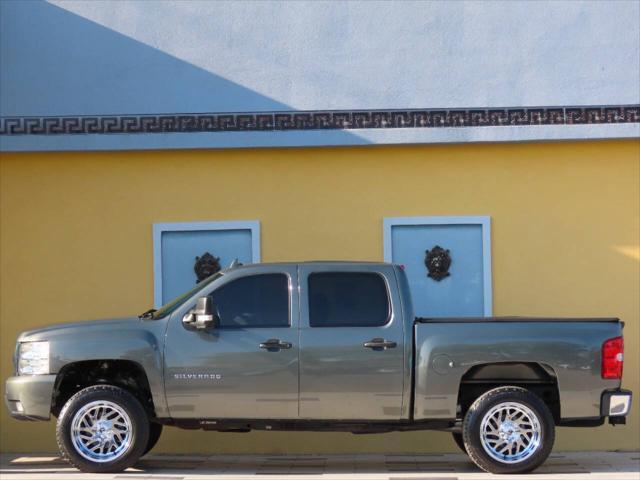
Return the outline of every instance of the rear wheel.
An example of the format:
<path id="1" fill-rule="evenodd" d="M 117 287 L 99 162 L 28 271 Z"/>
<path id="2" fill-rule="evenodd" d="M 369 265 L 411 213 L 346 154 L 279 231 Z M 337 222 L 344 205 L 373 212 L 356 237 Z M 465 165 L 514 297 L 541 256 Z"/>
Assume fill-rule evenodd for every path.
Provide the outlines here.
<path id="1" fill-rule="evenodd" d="M 128 392 L 118 387 L 107 385 L 97 385 L 80 390 L 66 402 L 59 415 L 56 428 L 56 439 L 62 455 L 73 465 L 83 472 L 97 473 L 120 472 L 131 466 L 140 458 L 149 441 L 149 420 L 146 412 L 138 400 Z"/>
<path id="2" fill-rule="evenodd" d="M 463 439 L 468 455 L 477 466 L 490 473 L 522 473 L 532 471 L 543 463 L 551 452 L 555 437 L 555 429 L 553 417 L 545 403 L 537 396 L 528 390 L 517 387 L 501 387 L 486 392 L 474 402 L 466 414 L 463 424 Z"/>

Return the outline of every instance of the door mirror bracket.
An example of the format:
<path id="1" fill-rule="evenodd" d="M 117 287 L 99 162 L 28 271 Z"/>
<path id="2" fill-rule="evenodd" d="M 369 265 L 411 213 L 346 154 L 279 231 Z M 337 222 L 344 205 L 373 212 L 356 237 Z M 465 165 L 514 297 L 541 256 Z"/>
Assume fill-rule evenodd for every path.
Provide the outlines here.
<path id="1" fill-rule="evenodd" d="M 184 326 L 200 330 L 204 330 L 213 326 L 214 326 L 217 316 L 213 314 L 212 301 L 210 296 L 197 298 L 197 302 L 195 307 L 185 314 L 182 320 Z"/>

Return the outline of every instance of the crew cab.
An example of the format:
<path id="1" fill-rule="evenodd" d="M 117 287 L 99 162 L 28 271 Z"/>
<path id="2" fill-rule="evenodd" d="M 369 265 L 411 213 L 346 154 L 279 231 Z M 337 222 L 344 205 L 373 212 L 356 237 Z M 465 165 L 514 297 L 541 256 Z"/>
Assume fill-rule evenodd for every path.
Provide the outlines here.
<path id="1" fill-rule="evenodd" d="M 87 473 L 123 471 L 154 447 L 164 426 L 236 432 L 253 430 L 298 430 L 373 433 L 430 429 L 447 432 L 480 468 L 493 473 L 529 472 L 544 462 L 553 447 L 555 426 L 592 427 L 608 423 L 624 424 L 631 405 L 631 392 L 621 389 L 623 361 L 622 323 L 618 319 L 502 318 L 415 318 L 407 278 L 401 266 L 385 263 L 313 262 L 236 265 L 214 274 L 174 301 L 133 318 L 62 324 L 20 334 L 15 353 L 15 373 L 6 383 L 6 403 L 13 417 L 25 420 L 45 420 L 57 416 L 57 441 L 65 459 Z"/>

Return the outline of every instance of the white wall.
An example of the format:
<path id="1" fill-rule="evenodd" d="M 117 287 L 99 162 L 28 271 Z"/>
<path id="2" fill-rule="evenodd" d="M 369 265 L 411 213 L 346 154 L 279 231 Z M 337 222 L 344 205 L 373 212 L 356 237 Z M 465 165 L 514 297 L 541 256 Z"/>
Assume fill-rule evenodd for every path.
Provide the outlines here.
<path id="1" fill-rule="evenodd" d="M 411 2 L 314 2 L 227 2 L 173 1 L 83 2 L 62 0 L 50 2 L 56 5 L 292 107 L 303 110 L 330 109 L 456 107 L 628 104 L 640 103 L 640 2 L 635 1 Z M 215 109 L 215 105 L 203 105 L 204 109 Z"/>

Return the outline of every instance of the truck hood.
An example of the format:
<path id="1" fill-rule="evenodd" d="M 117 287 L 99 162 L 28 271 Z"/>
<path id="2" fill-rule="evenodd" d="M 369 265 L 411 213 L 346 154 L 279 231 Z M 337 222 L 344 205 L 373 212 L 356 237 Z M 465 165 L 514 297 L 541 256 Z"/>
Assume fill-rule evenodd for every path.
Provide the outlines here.
<path id="1" fill-rule="evenodd" d="M 76 322 L 57 324 L 23 332 L 18 336 L 18 342 L 52 340 L 58 337 L 63 336 L 87 333 L 97 331 L 110 331 L 125 330 L 132 327 L 135 324 L 139 324 L 148 320 L 142 320 L 137 317 L 126 317 L 124 318 L 94 320 L 80 321 Z"/>

